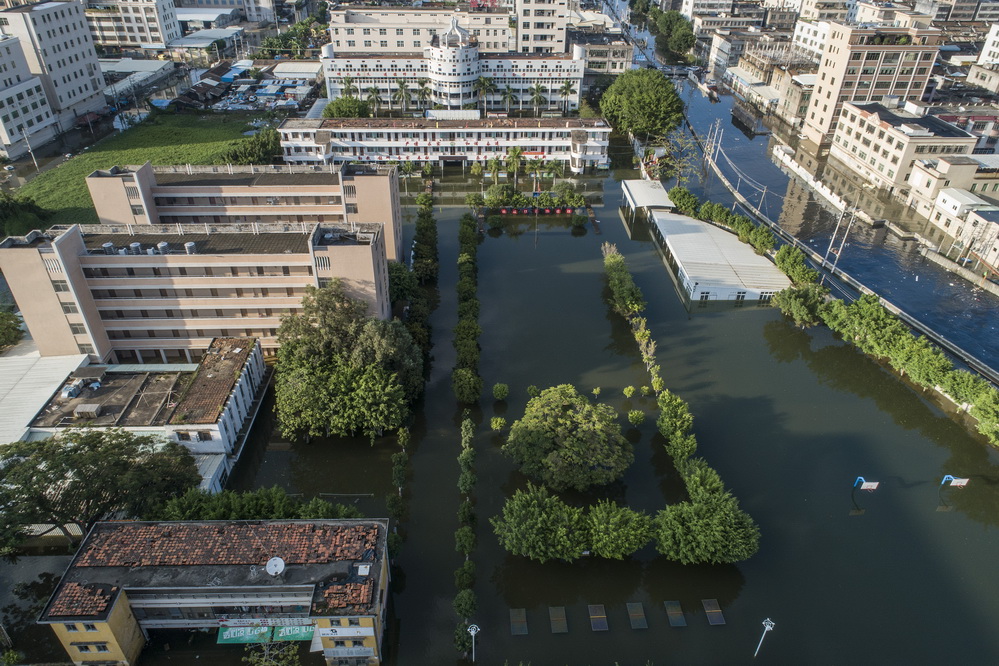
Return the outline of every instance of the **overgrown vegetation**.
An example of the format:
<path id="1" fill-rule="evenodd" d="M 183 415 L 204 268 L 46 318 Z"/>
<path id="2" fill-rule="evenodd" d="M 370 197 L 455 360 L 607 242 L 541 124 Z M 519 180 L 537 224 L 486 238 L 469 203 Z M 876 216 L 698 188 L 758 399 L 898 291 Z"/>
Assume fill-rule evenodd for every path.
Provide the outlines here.
<path id="1" fill-rule="evenodd" d="M 491 209 L 537 207 L 543 209 L 550 209 L 583 208 L 586 204 L 585 196 L 575 191 L 570 183 L 562 182 L 554 186 L 551 191 L 540 192 L 537 197 L 531 197 L 519 191 L 511 184 L 494 184 L 487 189 L 484 198 L 484 205 Z"/>
<path id="2" fill-rule="evenodd" d="M 350 519 L 363 518 L 363 514 L 355 507 L 342 504 L 335 504 L 317 497 L 308 501 L 288 495 L 282 488 L 276 486 L 245 492 L 239 492 L 227 490 L 220 493 L 208 493 L 197 488 L 192 488 L 182 495 L 170 499 L 152 510 L 144 519 L 162 521 L 240 520 L 311 519 Z"/>
<path id="3" fill-rule="evenodd" d="M 98 169 L 108 169 L 117 165 L 140 165 L 148 161 L 155 165 L 192 164 L 225 164 L 225 157 L 243 143 L 260 143 L 262 139 L 244 137 L 242 133 L 250 128 L 247 116 L 227 115 L 154 114 L 151 118 L 120 134 L 101 141 L 86 152 L 75 156 L 54 169 L 43 172 L 21 187 L 17 195 L 19 201 L 33 200 L 42 210 L 52 213 L 48 218 L 41 214 L 45 227 L 60 224 L 94 223 L 98 221 L 85 181 L 86 176 Z"/>
<path id="4" fill-rule="evenodd" d="M 687 215 L 701 220 L 710 221 L 734 231 L 740 240 L 751 245 L 758 254 L 765 254 L 776 246 L 776 239 L 771 231 L 764 226 L 754 224 L 750 218 L 735 213 L 720 204 L 709 202 L 700 202 L 695 195 L 685 188 L 678 186 L 671 189 L 668 194 L 671 200 L 679 211 Z"/>
<path id="5" fill-rule="evenodd" d="M 464 653 L 470 649 L 467 630 L 472 617 L 478 608 L 474 588 L 476 568 L 471 556 L 476 544 L 474 529 L 477 521 L 474 504 L 474 491 L 477 481 L 475 467 L 476 452 L 473 447 L 475 430 L 474 424 L 466 414 L 461 423 L 461 447 L 457 457 L 459 468 L 458 488 L 461 495 L 461 502 L 457 514 L 459 525 L 455 533 L 456 550 L 465 555 L 465 560 L 454 573 L 455 583 L 457 590 L 453 605 L 458 621 L 455 632 L 455 646 L 458 651 Z"/>
<path id="6" fill-rule="evenodd" d="M 385 431 L 400 427 L 409 418 L 409 404 L 423 393 L 423 355 L 407 329 L 399 320 L 385 321 L 369 316 L 366 302 L 349 297 L 341 281 L 335 280 L 322 288 L 309 287 L 302 301 L 302 311 L 285 317 L 278 331 L 279 349 L 276 385 L 276 409 L 282 433 L 285 437 L 365 434 L 373 441 Z"/>

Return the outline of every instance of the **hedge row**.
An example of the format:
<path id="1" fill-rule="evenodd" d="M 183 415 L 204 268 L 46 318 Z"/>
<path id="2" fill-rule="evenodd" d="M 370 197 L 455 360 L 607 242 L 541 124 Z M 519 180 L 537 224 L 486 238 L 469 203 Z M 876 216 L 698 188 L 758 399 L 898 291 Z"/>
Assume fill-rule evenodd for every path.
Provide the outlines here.
<path id="1" fill-rule="evenodd" d="M 466 415 L 461 424 L 461 449 L 457 458 L 460 470 L 458 484 L 462 499 L 457 515 L 459 526 L 455 533 L 455 546 L 457 551 L 465 555 L 465 561 L 453 572 L 457 591 L 453 604 L 458 621 L 455 631 L 455 648 L 463 654 L 471 649 L 471 639 L 468 629 L 470 619 L 477 611 L 477 601 L 473 588 L 475 581 L 475 565 L 470 557 L 476 546 L 475 526 L 477 521 L 472 494 L 475 488 L 477 478 L 474 465 L 476 452 L 473 447 L 475 425 Z"/>
<path id="2" fill-rule="evenodd" d="M 739 508 L 738 501 L 725 487 L 717 473 L 702 459 L 693 457 L 697 444 L 692 432 L 693 418 L 686 403 L 665 388 L 655 356 L 655 344 L 645 318 L 639 316 L 644 309 L 644 300 L 625 263 L 615 246 L 605 243 L 602 248 L 614 308 L 628 320 L 650 376 L 659 409 L 657 425 L 666 442 L 666 449 L 685 484 L 689 499 L 666 507 L 653 519 L 654 535 L 658 551 L 668 558 L 685 564 L 702 563 L 731 563 L 749 558 L 759 550 L 759 530 L 750 516 Z"/>
<path id="3" fill-rule="evenodd" d="M 483 381 L 479 373 L 480 348 L 478 339 L 482 331 L 478 323 L 479 309 L 480 305 L 477 299 L 477 252 L 479 237 L 475 217 L 469 213 L 462 215 L 459 225 L 459 245 L 457 293 L 458 299 L 458 321 L 454 329 L 453 345 L 456 351 L 456 364 L 452 374 L 452 388 L 458 401 L 467 404 L 476 403 L 480 398 L 483 388 Z"/>
<path id="4" fill-rule="evenodd" d="M 771 231 L 765 227 L 756 225 L 748 217 L 731 212 L 724 206 L 710 202 L 701 203 L 695 195 L 685 188 L 677 186 L 668 191 L 670 199 L 678 210 L 686 215 L 703 220 L 710 221 L 734 231 L 742 241 L 751 245 L 758 254 L 765 254 L 776 246 L 776 239 Z"/>

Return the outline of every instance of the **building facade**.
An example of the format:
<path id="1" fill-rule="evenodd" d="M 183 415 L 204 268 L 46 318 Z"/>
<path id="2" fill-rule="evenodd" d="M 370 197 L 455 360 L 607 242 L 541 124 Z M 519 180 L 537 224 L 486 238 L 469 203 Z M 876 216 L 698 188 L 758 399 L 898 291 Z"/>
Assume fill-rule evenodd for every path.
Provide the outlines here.
<path id="1" fill-rule="evenodd" d="M 86 20 L 95 44 L 112 51 L 133 50 L 164 50 L 169 42 L 182 36 L 174 0 L 88 0 L 85 9 Z"/>
<path id="2" fill-rule="evenodd" d="M 903 101 L 921 99 L 928 82 L 940 46 L 940 31 L 921 21 L 913 21 L 910 25 L 897 27 L 848 25 L 843 23 L 832 23 L 817 73 L 818 77 L 804 126 L 804 132 L 810 141 L 821 145 L 829 142 L 836 128 L 843 103 L 880 101 L 890 96 Z"/>
<path id="3" fill-rule="evenodd" d="M 0 34 L 0 104 L 0 155 L 12 158 L 16 158 L 28 153 L 30 148 L 39 146 L 54 138 L 58 134 L 57 113 L 52 109 L 41 78 L 30 71 L 18 38 Z"/>
<path id="4" fill-rule="evenodd" d="M 49 625 L 74 664 L 136 664 L 150 629 L 193 629 L 217 631 L 219 643 L 244 643 L 295 640 L 310 641 L 330 665 L 369 666 L 381 663 L 389 578 L 387 547 L 388 522 L 383 520 L 132 522 L 97 523 L 88 534 L 42 613 L 38 623 Z"/>
<path id="5" fill-rule="evenodd" d="M 508 101 L 503 94 L 509 86 L 516 98 L 515 106 L 531 108 L 534 87 L 541 86 L 543 97 L 540 111 L 578 108 L 585 65 L 585 50 L 575 46 L 573 54 L 480 53 L 478 39 L 459 26 L 453 16 L 449 30 L 434 35 L 422 54 L 400 53 L 339 53 L 333 45 L 324 46 L 321 58 L 329 99 L 345 95 L 344 79 L 349 78 L 360 97 L 374 101 L 371 88 L 377 88 L 381 106 L 403 107 L 403 102 L 398 96 L 401 81 L 409 95 L 407 109 L 428 108 L 437 104 L 450 109 L 459 109 L 468 104 L 478 104 L 486 108 L 505 109 Z M 491 92 L 481 93 L 477 87 L 480 78 L 490 79 L 495 87 Z M 560 93 L 572 89 L 566 96 Z"/>
<path id="6" fill-rule="evenodd" d="M 330 9 L 330 27 L 331 45 L 339 54 L 383 52 L 422 54 L 435 34 L 446 32 L 454 16 L 458 25 L 476 37 L 481 53 L 517 51 L 517 32 L 510 24 L 514 19 L 512 11 L 507 8 L 478 8 L 468 11 L 445 9 L 426 9 L 411 7 L 392 7 L 388 8 L 346 5 Z"/>
<path id="7" fill-rule="evenodd" d="M 274 355 L 278 346 L 276 335 L 283 315 L 300 312 L 307 286 L 319 287 L 336 278 L 343 280 L 349 294 L 368 303 L 371 315 L 385 319 L 390 315 L 383 224 L 359 224 L 341 227 L 305 223 L 224 225 L 206 223 L 186 225 L 95 225 L 60 227 L 0 241 L 0 271 L 18 277 L 9 286 L 42 356 L 86 353 L 95 362 L 128 363 L 183 362 L 203 352 L 215 337 L 258 337 L 266 355 Z"/>
<path id="8" fill-rule="evenodd" d="M 45 2 L 0 11 L 0 33 L 16 37 L 30 73 L 40 80 L 47 102 L 48 110 L 56 120 L 57 132 L 62 132 L 72 127 L 78 118 L 104 108 L 103 77 L 82 5 L 76 0 L 52 0 Z M 24 129 L 30 129 L 26 121 Z"/>
<path id="9" fill-rule="evenodd" d="M 517 27 L 517 50 L 522 53 L 559 55 L 567 52 L 566 34 L 569 21 L 569 0 L 515 0 Z"/>
<path id="10" fill-rule="evenodd" d="M 403 161 L 465 163 L 483 163 L 492 158 L 503 159 L 512 147 L 521 148 L 525 159 L 539 159 L 564 161 L 573 173 L 610 166 L 607 150 L 611 126 L 602 119 L 560 118 L 528 119 L 500 119 L 452 120 L 288 119 L 278 128 L 285 161 L 291 163 L 319 164 L 342 161 L 378 162 Z"/>

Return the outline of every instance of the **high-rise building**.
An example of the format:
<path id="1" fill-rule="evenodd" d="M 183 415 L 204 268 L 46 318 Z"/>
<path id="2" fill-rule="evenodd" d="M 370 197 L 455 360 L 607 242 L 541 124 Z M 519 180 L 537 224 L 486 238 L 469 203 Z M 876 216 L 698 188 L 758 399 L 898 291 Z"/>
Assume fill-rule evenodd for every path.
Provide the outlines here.
<path id="1" fill-rule="evenodd" d="M 567 48 L 566 35 L 569 17 L 569 9 L 567 0 L 516 0 L 517 42 L 518 49 L 521 53 L 542 54 L 564 54 Z"/>
<path id="2" fill-rule="evenodd" d="M 906 15 L 901 26 L 872 25 L 851 25 L 836 22 L 830 23 L 829 33 L 817 72 L 818 76 L 804 125 L 804 132 L 811 141 L 818 144 L 828 143 L 835 129 L 843 101 L 874 102 L 890 97 L 903 101 L 920 99 L 927 85 L 940 45 L 940 31 L 929 26 L 928 16 Z"/>
<path id="3" fill-rule="evenodd" d="M 0 12 L 0 33 L 17 37 L 29 71 L 40 79 L 50 111 L 54 115 L 59 131 L 73 126 L 76 118 L 101 109 L 106 105 L 102 91 L 104 83 L 92 37 L 88 28 L 82 5 L 78 0 L 50 0 L 41 3 L 11 8 Z"/>
<path id="4" fill-rule="evenodd" d="M 30 71 L 22 49 L 21 41 L 16 37 L 0 34 L 0 155 L 15 158 L 22 156 L 32 148 L 51 140 L 57 133 L 56 113 L 51 107 L 41 78 Z"/>

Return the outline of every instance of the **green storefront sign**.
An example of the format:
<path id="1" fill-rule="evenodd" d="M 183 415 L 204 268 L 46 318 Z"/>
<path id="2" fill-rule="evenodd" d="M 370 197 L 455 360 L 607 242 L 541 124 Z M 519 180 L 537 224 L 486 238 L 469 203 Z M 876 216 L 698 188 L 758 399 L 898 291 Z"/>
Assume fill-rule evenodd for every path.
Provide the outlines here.
<path id="1" fill-rule="evenodd" d="M 217 643 L 222 644 L 245 643 L 270 642 L 273 628 L 269 626 L 244 626 L 242 627 L 220 627 L 218 636 Z"/>
<path id="2" fill-rule="evenodd" d="M 277 626 L 273 627 L 273 635 L 272 640 L 277 641 L 311 641 L 314 633 L 314 625 L 306 626 Z"/>

